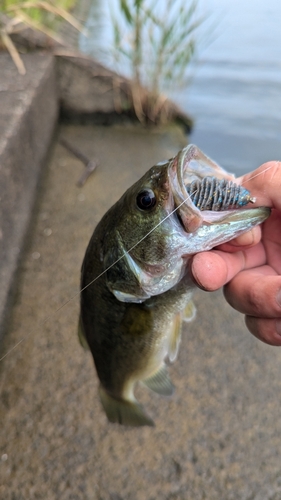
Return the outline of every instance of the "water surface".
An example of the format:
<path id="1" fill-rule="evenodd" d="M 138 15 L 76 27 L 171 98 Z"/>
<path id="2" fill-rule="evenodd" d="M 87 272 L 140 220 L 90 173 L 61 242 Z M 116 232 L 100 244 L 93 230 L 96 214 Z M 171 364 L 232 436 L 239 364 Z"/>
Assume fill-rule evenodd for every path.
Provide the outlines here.
<path id="1" fill-rule="evenodd" d="M 281 2 L 277 0 L 229 0 L 200 0 L 199 4 L 200 12 L 208 19 L 202 27 L 202 33 L 206 33 L 214 41 L 200 45 L 197 63 L 192 69 L 193 77 L 189 85 L 181 89 L 170 90 L 169 94 L 184 110 L 192 115 L 196 123 L 190 139 L 225 167 L 238 174 L 249 170 L 270 159 L 281 159 Z M 89 40 L 81 39 L 80 43 L 83 50 L 107 62 L 106 49 L 111 44 L 110 10 L 107 3 L 93 2 L 88 22 L 92 35 Z M 110 2 L 111 8 L 117 4 L 117 0 Z"/>

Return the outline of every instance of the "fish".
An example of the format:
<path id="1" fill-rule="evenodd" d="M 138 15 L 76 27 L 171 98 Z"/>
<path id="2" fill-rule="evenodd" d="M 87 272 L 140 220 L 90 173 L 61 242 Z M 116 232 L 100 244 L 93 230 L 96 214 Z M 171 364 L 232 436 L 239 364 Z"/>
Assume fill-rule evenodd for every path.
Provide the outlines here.
<path id="1" fill-rule="evenodd" d="M 248 203 L 256 201 L 245 188 L 236 185 L 234 175 L 229 173 L 204 154 L 197 146 L 191 144 L 182 149 L 175 157 L 155 165 L 122 196 L 104 215 L 94 231 L 86 250 L 81 271 L 81 300 L 78 333 L 81 344 L 91 351 L 99 381 L 99 397 L 109 422 L 132 426 L 153 426 L 154 422 L 134 396 L 135 385 L 140 383 L 156 393 L 165 396 L 173 395 L 174 387 L 168 372 L 167 362 L 175 361 L 179 349 L 183 321 L 192 322 L 197 311 L 191 299 L 195 286 L 189 271 L 189 261 L 196 253 L 208 250 L 239 235 L 267 219 L 271 210 L 266 207 L 246 207 Z M 212 185 L 211 199 L 217 202 L 194 204 L 194 182 L 206 196 L 207 186 Z M 226 202 L 227 197 L 232 200 L 231 204 Z M 215 181 L 204 181 L 214 177 Z"/>

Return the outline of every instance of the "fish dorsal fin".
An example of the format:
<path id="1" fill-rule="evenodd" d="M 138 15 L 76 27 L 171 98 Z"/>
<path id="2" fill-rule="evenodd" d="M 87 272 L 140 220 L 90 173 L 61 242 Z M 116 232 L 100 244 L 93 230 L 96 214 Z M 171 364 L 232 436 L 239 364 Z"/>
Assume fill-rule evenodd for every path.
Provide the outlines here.
<path id="1" fill-rule="evenodd" d="M 196 315 L 196 308 L 192 300 L 190 300 L 186 306 L 183 313 L 183 321 L 188 322 L 190 322 L 194 320 Z"/>
<path id="2" fill-rule="evenodd" d="M 78 336 L 80 344 L 85 350 L 89 350 L 89 346 L 85 336 L 83 327 L 82 325 L 81 316 L 79 317 L 78 328 Z"/>
<path id="3" fill-rule="evenodd" d="M 172 362 L 177 358 L 181 337 L 182 317 L 182 313 L 177 313 L 174 317 L 172 325 L 171 330 L 169 341 L 168 352 L 168 357 L 171 363 Z"/>
<path id="4" fill-rule="evenodd" d="M 172 395 L 174 391 L 174 386 L 171 381 L 167 370 L 166 366 L 163 364 L 157 372 L 155 373 L 150 377 L 142 381 L 149 389 L 161 395 L 168 396 Z"/>
<path id="5" fill-rule="evenodd" d="M 144 411 L 141 405 L 136 401 L 131 401 L 123 399 L 117 399 L 113 397 L 100 385 L 99 390 L 100 399 L 108 419 L 110 422 L 130 426 L 154 426 L 154 422 Z"/>

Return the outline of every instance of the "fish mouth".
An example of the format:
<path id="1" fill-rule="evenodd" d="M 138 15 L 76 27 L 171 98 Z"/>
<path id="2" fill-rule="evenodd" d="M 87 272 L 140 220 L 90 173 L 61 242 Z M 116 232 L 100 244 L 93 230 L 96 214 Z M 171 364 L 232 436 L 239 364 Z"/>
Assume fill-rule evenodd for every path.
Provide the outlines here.
<path id="1" fill-rule="evenodd" d="M 177 213 L 184 227 L 187 232 L 194 232 L 203 224 L 204 214 L 196 207 L 187 191 L 186 186 L 195 180 L 202 180 L 205 175 L 214 175 L 221 179 L 221 172 L 219 167 L 199 150 L 195 145 L 189 145 L 178 153 L 170 162 L 168 169 L 168 173 L 173 196 L 175 205 L 177 209 Z M 234 178 L 224 171 L 225 178 Z"/>
<path id="2" fill-rule="evenodd" d="M 237 208 L 238 204 L 233 208 L 210 210 L 198 210 L 186 188 L 194 181 L 201 182 L 205 177 L 228 181 L 235 181 L 235 176 L 226 171 L 209 158 L 195 145 L 190 145 L 183 149 L 169 162 L 168 169 L 169 180 L 177 215 L 181 224 L 186 232 L 194 239 L 201 240 L 204 250 L 225 242 L 239 235 L 267 219 L 270 214 L 270 209 L 266 207 L 248 208 Z M 249 195 L 244 204 L 250 202 L 254 203 L 255 199 L 251 198 L 249 193 L 245 190 Z M 241 189 L 236 184 L 236 189 Z"/>
<path id="3" fill-rule="evenodd" d="M 206 251 L 227 242 L 236 237 L 248 231 L 252 228 L 266 220 L 269 216 L 271 212 L 270 208 L 266 207 L 256 207 L 258 208 L 231 210 L 219 214 L 216 212 L 210 212 L 204 219 L 203 223 L 195 232 L 190 234 L 189 243 L 188 242 L 189 253 L 193 254 L 202 251 Z"/>

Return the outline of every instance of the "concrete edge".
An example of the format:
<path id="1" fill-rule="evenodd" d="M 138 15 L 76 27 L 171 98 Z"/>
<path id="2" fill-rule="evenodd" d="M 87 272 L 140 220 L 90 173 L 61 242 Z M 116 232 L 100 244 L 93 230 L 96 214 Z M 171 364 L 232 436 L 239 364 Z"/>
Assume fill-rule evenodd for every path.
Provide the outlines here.
<path id="1" fill-rule="evenodd" d="M 15 289 L 15 276 L 26 239 L 34 205 L 36 200 L 38 183 L 42 172 L 57 122 L 58 112 L 58 97 L 55 60 L 50 54 L 40 54 L 41 59 L 34 58 L 32 63 L 29 55 L 23 58 L 28 67 L 30 81 L 24 80 L 25 76 L 15 75 L 15 79 L 11 81 L 11 73 L 7 71 L 8 86 L 5 91 L 5 78 L 4 71 L 0 79 L 0 90 L 4 89 L 4 93 L 8 99 L 7 111 L 0 109 L 0 123 L 2 131 L 0 154 L 0 265 L 0 342 L 5 329 L 5 325 Z M 32 70 L 38 77 L 32 79 Z M 10 68 L 13 74 L 15 68 Z"/>
<path id="2" fill-rule="evenodd" d="M 147 125 L 166 124 L 170 122 L 176 122 L 189 134 L 193 128 L 193 119 L 181 109 L 171 100 L 162 96 L 156 98 L 146 87 L 141 87 L 136 91 L 133 81 L 104 66 L 95 60 L 78 52 L 60 48 L 54 51 L 57 60 L 58 74 L 58 84 L 60 96 L 60 104 L 61 116 L 83 123 L 92 121 L 102 123 L 102 114 L 104 122 L 122 120 L 127 117 L 131 120 L 140 121 Z"/>

